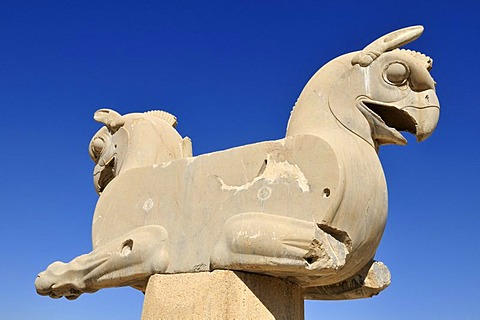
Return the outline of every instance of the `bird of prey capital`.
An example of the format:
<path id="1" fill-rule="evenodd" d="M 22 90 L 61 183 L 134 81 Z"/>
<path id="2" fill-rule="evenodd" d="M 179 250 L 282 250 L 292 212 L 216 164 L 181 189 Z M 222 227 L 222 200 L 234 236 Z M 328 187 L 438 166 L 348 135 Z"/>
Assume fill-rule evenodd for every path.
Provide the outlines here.
<path id="1" fill-rule="evenodd" d="M 282 278 L 302 286 L 305 299 L 337 300 L 372 297 L 390 285 L 390 273 L 385 264 L 374 259 L 387 219 L 387 191 L 385 178 L 378 155 L 379 148 L 385 144 L 407 145 L 401 131 L 413 133 L 419 142 L 428 138 L 436 127 L 439 116 L 439 104 L 431 74 L 432 61 L 427 55 L 399 48 L 417 39 L 423 33 L 423 26 L 414 26 L 395 31 L 381 37 L 359 51 L 346 54 L 332 60 L 315 73 L 301 93 L 291 113 L 285 137 L 278 140 L 261 142 L 193 157 L 191 140 L 175 131 L 176 118 L 165 110 L 121 115 L 113 110 L 103 109 L 96 111 L 93 118 L 104 125 L 91 140 L 89 151 L 94 163 L 94 185 L 99 195 L 93 218 L 92 231 L 93 251 L 77 257 L 68 263 L 54 262 L 36 278 L 35 284 L 38 294 L 70 299 L 108 287 L 129 286 L 144 291 L 150 275 L 205 272 L 219 269 L 244 271 Z"/>

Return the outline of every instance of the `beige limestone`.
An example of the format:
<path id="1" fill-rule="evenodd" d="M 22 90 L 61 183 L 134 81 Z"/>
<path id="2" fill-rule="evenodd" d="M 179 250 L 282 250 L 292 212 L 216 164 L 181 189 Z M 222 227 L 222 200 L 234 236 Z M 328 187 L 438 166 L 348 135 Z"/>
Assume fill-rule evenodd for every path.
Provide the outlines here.
<path id="1" fill-rule="evenodd" d="M 142 316 L 142 320 L 173 319 L 273 319 L 298 320 L 303 319 L 304 309 L 302 289 L 297 285 L 281 279 L 263 275 L 234 271 L 217 270 L 212 272 L 204 272 L 189 274 L 157 275 L 151 276 L 146 290 Z"/>
<path id="2" fill-rule="evenodd" d="M 350 299 L 368 297 L 377 294 L 390 284 L 390 274 L 385 264 L 373 261 L 387 218 L 387 191 L 385 178 L 377 152 L 385 144 L 405 145 L 406 141 L 399 131 L 414 133 L 419 141 L 426 139 L 435 129 L 439 115 L 439 103 L 435 93 L 435 83 L 430 75 L 431 59 L 423 54 L 397 48 L 420 37 L 424 29 L 418 26 L 398 30 L 380 38 L 360 51 L 346 54 L 329 62 L 312 77 L 301 93 L 290 117 L 285 138 L 253 144 L 193 157 L 190 138 L 183 138 L 174 128 L 177 118 L 163 111 L 121 115 L 112 110 L 101 109 L 93 117 L 104 125 L 90 142 L 90 154 L 95 163 L 94 184 L 100 196 L 94 214 L 92 229 L 93 252 L 75 258 L 69 263 L 55 262 L 39 275 L 35 283 L 38 294 L 74 299 L 84 292 L 93 292 L 101 288 L 128 285 L 144 291 L 149 277 L 157 273 L 175 274 L 225 269 L 252 272 L 283 278 L 300 285 L 308 299 Z"/>

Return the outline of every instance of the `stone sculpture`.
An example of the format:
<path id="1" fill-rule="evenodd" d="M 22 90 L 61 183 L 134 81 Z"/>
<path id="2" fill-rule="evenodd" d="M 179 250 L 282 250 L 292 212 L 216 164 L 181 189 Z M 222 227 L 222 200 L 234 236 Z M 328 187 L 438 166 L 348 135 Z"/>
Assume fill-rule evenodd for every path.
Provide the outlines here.
<path id="1" fill-rule="evenodd" d="M 37 277 L 35 284 L 38 294 L 73 299 L 86 292 L 93 292 L 105 287 L 130 286 L 143 291 L 150 276 L 156 273 L 186 273 L 226 269 L 265 274 L 287 279 L 303 287 L 305 299 L 348 299 L 368 297 L 378 293 L 390 284 L 390 273 L 384 264 L 373 260 L 385 226 L 387 215 L 387 195 L 386 182 L 377 153 L 380 146 L 387 144 L 405 145 L 407 141 L 398 131 L 414 133 L 420 142 L 428 138 L 435 128 L 439 117 L 439 104 L 435 91 L 435 83 L 429 73 L 433 61 L 421 53 L 397 48 L 418 38 L 424 27 L 416 26 L 395 31 L 380 38 L 361 50 L 338 57 L 321 68 L 309 81 L 299 97 L 289 120 L 286 137 L 280 140 L 263 142 L 193 157 L 190 139 L 181 137 L 175 129 L 176 118 L 167 112 L 159 111 L 121 115 L 112 110 L 103 109 L 96 112 L 93 119 L 104 124 L 90 142 L 90 155 L 95 163 L 94 184 L 100 196 L 94 213 L 92 235 L 94 250 L 67 263 L 55 262 Z"/>

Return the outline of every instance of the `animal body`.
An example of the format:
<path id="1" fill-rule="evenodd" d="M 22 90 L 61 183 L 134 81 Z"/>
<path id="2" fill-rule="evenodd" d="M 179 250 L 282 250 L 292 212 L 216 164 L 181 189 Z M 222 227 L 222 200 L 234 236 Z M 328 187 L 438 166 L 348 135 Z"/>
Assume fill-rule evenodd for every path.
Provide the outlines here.
<path id="1" fill-rule="evenodd" d="M 181 137 L 175 129 L 176 119 L 168 113 L 159 111 L 121 115 L 112 110 L 103 109 L 95 112 L 95 119 L 105 125 L 91 140 L 90 153 L 95 163 L 94 184 L 100 195 L 94 214 L 92 237 L 94 250 L 67 263 L 55 262 L 39 275 L 35 284 L 39 294 L 73 299 L 84 293 L 107 287 L 128 285 L 144 291 L 150 275 L 157 273 L 183 273 L 227 269 L 254 272 L 285 278 L 303 287 L 307 299 L 347 299 L 367 297 L 378 293 L 390 284 L 390 275 L 385 265 L 373 259 L 382 236 L 387 216 L 387 192 L 385 179 L 377 153 L 383 144 L 405 145 L 406 141 L 399 131 L 414 133 L 419 141 L 426 139 L 435 129 L 440 113 L 433 80 L 430 75 L 431 59 L 419 53 L 397 48 L 421 36 L 423 27 L 410 27 L 393 32 L 377 40 L 361 51 L 347 54 L 332 60 L 314 75 L 301 93 L 289 120 L 286 138 L 264 142 L 192 157 L 190 139 Z"/>

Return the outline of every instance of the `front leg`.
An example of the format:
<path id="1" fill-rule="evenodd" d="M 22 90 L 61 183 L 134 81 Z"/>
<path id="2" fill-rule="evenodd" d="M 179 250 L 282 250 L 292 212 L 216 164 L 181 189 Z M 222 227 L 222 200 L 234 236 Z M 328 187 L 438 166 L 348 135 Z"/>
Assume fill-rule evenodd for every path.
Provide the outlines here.
<path id="1" fill-rule="evenodd" d="M 289 217 L 275 215 L 258 212 L 249 212 L 235 215 L 224 223 L 221 238 L 214 248 L 211 258 L 211 269 L 230 269 L 284 275 L 323 275 L 334 274 L 345 265 L 349 253 L 350 239 L 347 233 L 322 224 L 318 224 L 312 221 L 305 221 Z"/>
<path id="2" fill-rule="evenodd" d="M 53 298 L 59 298 L 64 296 L 68 299 L 74 299 L 84 292 L 91 293 L 103 288 L 133 285 L 147 280 L 150 275 L 163 272 L 167 269 L 169 261 L 167 249 L 168 233 L 161 225 L 148 225 L 133 230 L 103 246 L 98 248 L 87 254 L 82 255 L 74 259 L 70 263 L 55 262 L 37 276 L 35 283 L 36 291 L 41 295 L 48 295 Z"/>

